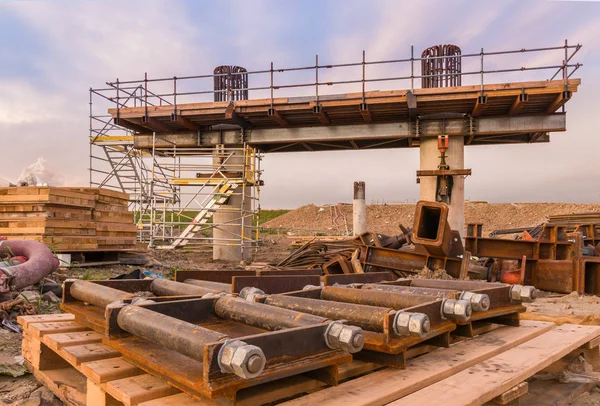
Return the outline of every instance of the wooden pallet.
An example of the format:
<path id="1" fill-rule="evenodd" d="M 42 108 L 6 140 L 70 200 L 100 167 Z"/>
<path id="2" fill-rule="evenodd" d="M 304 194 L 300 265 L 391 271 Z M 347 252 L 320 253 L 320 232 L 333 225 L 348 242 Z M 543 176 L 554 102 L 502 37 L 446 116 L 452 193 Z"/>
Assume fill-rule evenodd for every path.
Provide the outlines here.
<path id="1" fill-rule="evenodd" d="M 568 325 L 558 327 L 550 323 L 525 321 L 521 327 L 509 327 L 487 328 L 488 332 L 470 340 L 462 340 L 449 348 L 417 347 L 409 351 L 410 359 L 406 370 L 383 368 L 374 364 L 355 361 L 340 370 L 340 386 L 325 388 L 326 384 L 306 375 L 299 375 L 245 389 L 238 393 L 238 405 L 255 405 L 285 401 L 285 405 L 343 404 L 360 405 L 479 405 L 492 400 L 495 404 L 518 404 L 518 398 L 528 392 L 527 378 L 561 360 L 581 354 L 600 371 L 600 327 Z M 102 344 L 103 336 L 75 322 L 72 314 L 21 316 L 18 321 L 24 329 L 23 352 L 27 365 L 38 379 L 67 405 L 135 405 L 154 406 L 185 405 L 200 406 L 217 404 L 212 400 L 193 398 L 163 380 L 146 373 L 128 362 L 116 351 Z M 543 405 L 532 399 L 528 399 L 527 405 Z"/>

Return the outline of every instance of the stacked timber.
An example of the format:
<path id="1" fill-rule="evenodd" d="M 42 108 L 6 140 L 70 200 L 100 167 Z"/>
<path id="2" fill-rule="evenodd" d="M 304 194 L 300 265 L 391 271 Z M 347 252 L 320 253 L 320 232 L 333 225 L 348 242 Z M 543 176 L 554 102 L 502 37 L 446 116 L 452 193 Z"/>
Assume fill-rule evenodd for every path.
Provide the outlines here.
<path id="1" fill-rule="evenodd" d="M 58 252 L 77 251 L 116 250 L 130 249 L 135 247 L 136 230 L 133 214 L 128 211 L 128 195 L 110 190 L 94 188 L 68 188 L 27 186 L 28 187 L 0 187 L 0 235 L 12 239 L 39 240 Z"/>
<path id="2" fill-rule="evenodd" d="M 600 212 L 588 212 L 584 213 L 569 214 L 559 215 L 555 215 L 549 216 L 547 224 L 552 225 L 560 225 L 573 226 L 589 224 L 600 224 Z"/>

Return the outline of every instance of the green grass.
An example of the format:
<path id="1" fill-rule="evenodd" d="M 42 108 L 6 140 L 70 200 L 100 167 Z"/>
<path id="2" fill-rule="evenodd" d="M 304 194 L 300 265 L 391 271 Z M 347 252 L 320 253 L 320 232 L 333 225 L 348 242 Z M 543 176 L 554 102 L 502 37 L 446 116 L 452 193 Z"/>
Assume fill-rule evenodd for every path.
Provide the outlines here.
<path id="1" fill-rule="evenodd" d="M 289 212 L 290 212 L 290 210 L 280 209 L 278 210 L 262 210 L 260 211 L 259 222 L 261 225 L 268 221 L 269 221 Z"/>

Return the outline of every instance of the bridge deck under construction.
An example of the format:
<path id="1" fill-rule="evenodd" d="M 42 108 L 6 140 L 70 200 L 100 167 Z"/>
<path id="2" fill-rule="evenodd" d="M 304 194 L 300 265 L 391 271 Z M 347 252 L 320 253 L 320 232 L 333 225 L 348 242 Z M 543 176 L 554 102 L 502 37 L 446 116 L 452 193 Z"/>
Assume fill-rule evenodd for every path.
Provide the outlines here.
<path id="1" fill-rule="evenodd" d="M 262 99 L 152 106 L 113 108 L 108 111 L 117 124 L 134 132 L 132 140 L 137 148 L 152 148 L 152 132 L 160 136 L 155 141 L 156 146 L 181 148 L 245 142 L 266 152 L 316 151 L 320 150 L 417 147 L 419 138 L 443 134 L 464 136 L 466 145 L 549 142 L 549 132 L 566 130 L 565 115 L 558 112 L 578 88 L 581 79 L 564 80 L 521 82 L 468 86 L 406 90 L 379 91 L 320 96 Z M 227 126 L 215 127 L 224 124 L 241 126 L 243 132 Z M 110 137 L 97 139 L 95 143 L 110 142 Z"/>

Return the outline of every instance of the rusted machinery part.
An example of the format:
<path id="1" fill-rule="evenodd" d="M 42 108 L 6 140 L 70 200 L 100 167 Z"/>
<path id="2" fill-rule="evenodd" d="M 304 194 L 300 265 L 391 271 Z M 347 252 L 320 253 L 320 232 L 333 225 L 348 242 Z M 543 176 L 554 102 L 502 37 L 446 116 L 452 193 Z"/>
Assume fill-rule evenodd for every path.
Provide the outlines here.
<path id="1" fill-rule="evenodd" d="M 129 305 L 118 311 L 117 322 L 120 328 L 134 335 L 153 342 L 203 363 L 205 344 L 225 341 L 229 336 L 196 325 L 137 306 Z M 218 358 L 222 371 L 234 374 L 242 378 L 251 378 L 259 375 L 267 362 L 263 352 L 259 347 L 247 344 L 242 341 L 228 342 L 222 347 Z"/>
<path id="2" fill-rule="evenodd" d="M 352 304 L 315 299 L 282 295 L 273 295 L 265 298 L 265 304 L 304 313 L 307 313 L 333 320 L 347 320 L 352 324 L 367 330 L 379 332 L 383 332 L 384 320 L 393 309 L 373 306 Z"/>
<path id="3" fill-rule="evenodd" d="M 0 257 L 11 256 L 22 256 L 27 258 L 26 262 L 12 266 L 4 266 L 0 267 L 0 293 L 23 288 L 35 284 L 56 270 L 59 266 L 59 262 L 50 249 L 45 245 L 39 242 L 33 241 L 8 240 L 4 241 L 0 241 Z"/>
<path id="4" fill-rule="evenodd" d="M 466 291 L 463 292 L 449 289 L 441 289 L 418 287 L 380 284 L 364 284 L 361 289 L 371 289 L 395 292 L 400 293 L 414 294 L 431 296 L 441 298 L 452 298 L 466 300 L 470 302 L 473 310 L 480 312 L 489 310 L 490 304 L 490 300 L 488 294 L 482 294 Z"/>
<path id="5" fill-rule="evenodd" d="M 272 295 L 265 299 L 265 304 L 311 314 L 328 318 L 334 320 L 346 320 L 351 324 L 362 328 L 363 329 L 378 332 L 383 332 L 385 320 L 393 310 L 389 308 L 384 308 L 380 307 L 322 300 L 281 295 Z M 393 320 L 393 329 L 397 336 L 421 336 L 425 335 L 429 332 L 430 326 L 428 317 L 424 314 L 404 312 L 404 314 L 396 313 Z"/>
<path id="6" fill-rule="evenodd" d="M 510 296 L 512 300 L 520 302 L 525 302 L 529 303 L 535 301 L 539 293 L 538 289 L 533 286 L 527 285 L 522 285 L 516 284 L 511 286 L 510 292 Z"/>
<path id="7" fill-rule="evenodd" d="M 160 278 L 153 280 L 150 290 L 157 296 L 172 296 L 195 295 L 205 295 L 211 293 L 219 293 L 220 291 L 214 289 L 210 289 L 184 283 L 172 281 Z"/>
<path id="8" fill-rule="evenodd" d="M 242 299 L 228 296 L 220 298 L 215 302 L 214 311 L 219 317 L 239 322 L 267 330 L 274 331 L 289 328 L 306 326 L 324 323 L 328 323 L 330 320 L 326 318 L 313 315 L 266 305 L 260 303 L 247 301 Z"/>
<path id="9" fill-rule="evenodd" d="M 230 284 L 218 282 L 200 280 L 196 279 L 185 279 L 183 283 L 201 287 L 204 288 L 214 290 L 214 291 L 230 293 L 232 292 L 232 285 Z"/>
<path id="10" fill-rule="evenodd" d="M 423 295 L 419 295 L 391 292 L 387 292 L 369 289 L 351 289 L 339 287 L 323 287 L 321 294 L 321 299 L 369 305 L 383 307 L 388 307 L 397 310 L 402 310 L 411 307 L 432 302 L 432 298 Z M 466 321 L 471 318 L 472 310 L 470 303 L 464 300 L 444 299 L 440 304 L 440 310 L 442 317 L 454 320 Z"/>
<path id="11" fill-rule="evenodd" d="M 103 308 L 114 302 L 121 302 L 126 299 L 130 299 L 134 297 L 131 293 L 125 292 L 120 290 L 83 280 L 75 280 L 72 284 L 69 292 L 72 297 L 86 303 Z"/>

